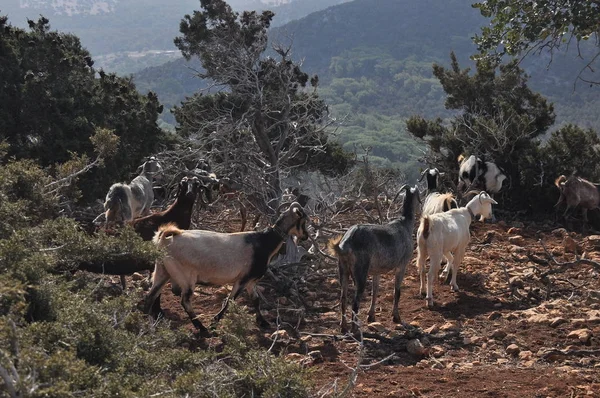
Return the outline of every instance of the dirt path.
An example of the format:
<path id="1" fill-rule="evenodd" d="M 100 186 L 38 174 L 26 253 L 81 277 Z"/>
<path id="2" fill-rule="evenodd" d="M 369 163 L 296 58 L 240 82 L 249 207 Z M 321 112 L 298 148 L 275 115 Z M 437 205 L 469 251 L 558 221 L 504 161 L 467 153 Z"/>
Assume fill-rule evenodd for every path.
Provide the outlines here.
<path id="1" fill-rule="evenodd" d="M 262 345 L 311 368 L 317 396 L 333 396 L 347 387 L 352 375 L 357 376 L 350 397 L 600 397 L 600 267 L 600 236 L 584 237 L 545 225 L 517 223 L 513 228 L 501 222 L 494 225 L 473 224 L 471 243 L 458 276 L 459 294 L 451 293 L 448 285 L 436 284 L 434 288 L 436 305 L 432 310 L 426 309 L 424 299 L 418 296 L 419 282 L 413 258 L 405 278 L 400 304 L 400 314 L 407 327 L 396 325 L 391 321 L 393 278 L 391 274 L 382 278 L 375 324 L 363 324 L 363 339 L 340 335 L 339 329 L 339 286 L 337 280 L 337 263 L 316 256 L 295 269 L 273 270 L 278 282 L 265 277 L 263 294 L 267 301 L 263 306 L 264 314 L 274 325 L 269 329 L 256 332 Z M 205 323 L 218 311 L 228 288 L 212 289 L 198 288 L 192 302 Z M 165 288 L 163 298 L 166 317 L 175 324 L 190 325 L 177 297 Z M 423 347 L 420 353 L 408 353 L 406 344 L 418 338 Z M 361 303 L 360 319 L 365 322 L 370 296 L 368 292 Z M 573 246 L 589 261 L 575 262 L 575 254 L 566 252 Z M 243 297 L 238 303 L 248 305 L 248 301 Z M 286 272 L 296 276 L 287 280 Z M 273 345 L 274 331 L 278 340 Z"/>

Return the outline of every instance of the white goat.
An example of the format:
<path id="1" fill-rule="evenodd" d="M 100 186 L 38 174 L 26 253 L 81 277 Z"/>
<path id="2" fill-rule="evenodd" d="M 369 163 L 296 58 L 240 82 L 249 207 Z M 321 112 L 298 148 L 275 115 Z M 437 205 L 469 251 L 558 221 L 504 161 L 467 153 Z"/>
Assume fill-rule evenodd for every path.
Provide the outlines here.
<path id="1" fill-rule="evenodd" d="M 417 233 L 418 254 L 417 261 L 418 272 L 420 276 L 420 294 L 423 295 L 423 289 L 425 273 L 425 264 L 428 256 L 430 260 L 430 268 L 427 277 L 426 299 L 428 308 L 433 306 L 433 281 L 439 270 L 441 261 L 444 256 L 449 260 L 446 268 L 452 271 L 451 288 L 455 293 L 459 290 L 456 280 L 459 266 L 463 259 L 470 237 L 469 227 L 474 218 L 479 214 L 481 221 L 492 217 L 492 204 L 498 203 L 485 192 L 481 193 L 469 201 L 465 207 L 422 217 Z"/>
<path id="2" fill-rule="evenodd" d="M 151 157 L 137 169 L 142 171 L 128 184 L 116 183 L 111 186 L 107 194 L 104 205 L 106 225 L 113 223 L 123 223 L 131 221 L 136 218 L 150 214 L 150 208 L 154 200 L 154 195 L 152 187 L 153 176 L 162 171 L 162 167 L 155 157 Z"/>
<path id="3" fill-rule="evenodd" d="M 421 215 L 424 216 L 438 213 L 445 212 L 454 208 L 458 208 L 458 204 L 452 193 L 448 193 L 442 194 L 438 192 L 431 192 L 426 198 L 424 202 Z"/>
<path id="4" fill-rule="evenodd" d="M 465 191 L 472 188 L 481 189 L 489 193 L 493 194 L 497 193 L 501 190 L 503 182 L 507 177 L 499 167 L 495 163 L 487 161 L 485 162 L 473 155 L 466 159 L 464 155 L 460 155 L 458 161 L 460 166 L 459 173 L 459 187 L 464 186 Z"/>
<path id="5" fill-rule="evenodd" d="M 274 225 L 262 231 L 231 233 L 220 233 L 202 230 L 182 230 L 170 224 L 160 227 L 153 240 L 157 246 L 166 248 L 167 256 L 156 261 L 153 276 L 153 284 L 145 301 L 145 312 L 149 312 L 163 285 L 170 279 L 173 292 L 181 295 L 181 303 L 196 328 L 203 332 L 207 331 L 194 313 L 190 300 L 196 283 L 220 286 L 227 284 L 234 284 L 231 292 L 224 302 L 221 311 L 214 317 L 217 321 L 221 319 L 227 308 L 230 300 L 235 299 L 244 288 L 253 296 L 257 322 L 262 326 L 268 325 L 260 313 L 258 296 L 254 290 L 255 284 L 266 272 L 271 259 L 291 234 L 303 240 L 308 238 L 306 227 L 308 217 L 300 205 L 295 201 L 277 220 Z"/>

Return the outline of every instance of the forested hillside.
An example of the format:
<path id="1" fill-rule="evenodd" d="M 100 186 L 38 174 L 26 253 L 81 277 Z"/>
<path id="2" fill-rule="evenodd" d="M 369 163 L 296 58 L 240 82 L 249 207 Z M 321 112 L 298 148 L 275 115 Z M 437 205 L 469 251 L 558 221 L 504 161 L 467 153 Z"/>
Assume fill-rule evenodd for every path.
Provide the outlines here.
<path id="1" fill-rule="evenodd" d="M 374 8 L 369 0 L 357 0 L 318 12 L 269 31 L 272 43 L 293 43 L 292 54 L 294 59 L 303 60 L 307 71 L 318 74 L 320 81 L 320 92 L 330 106 L 331 113 L 341 124 L 339 137 L 347 149 L 373 146 L 374 159 L 378 164 L 411 167 L 421 153 L 419 145 L 404 130 L 404 118 L 416 114 L 428 117 L 447 117 L 451 113 L 444 108 L 444 93 L 438 81 L 432 74 L 432 63 L 448 65 L 450 52 L 454 51 L 463 68 L 473 64 L 468 58 L 476 51 L 471 39 L 487 21 L 471 5 L 471 0 L 434 1 L 380 0 Z M 555 103 L 558 125 L 570 122 L 600 130 L 598 88 L 592 88 L 579 84 L 574 92 L 575 77 L 580 67 L 573 53 L 555 57 L 548 71 L 549 59 L 541 57 L 529 59 L 522 65 L 531 76 L 530 86 Z M 192 72 L 182 59 L 136 74 L 135 79 L 140 89 L 155 89 L 167 110 L 202 86 L 201 82 L 192 83 Z M 172 124 L 173 118 L 165 113 L 164 119 Z"/>
<path id="2" fill-rule="evenodd" d="M 16 0 L 5 0 L 0 3 L 0 15 L 8 15 L 14 26 L 27 27 L 27 18 L 34 20 L 43 15 L 49 19 L 53 29 L 74 34 L 80 38 L 83 45 L 93 56 L 97 67 L 102 67 L 107 71 L 123 74 L 133 73 L 144 68 L 162 64 L 180 55 L 173 44 L 173 38 L 179 34 L 179 23 L 184 14 L 189 14 L 200 7 L 200 0 L 180 0 L 176 1 L 154 0 L 114 0 L 106 2 L 82 0 L 65 2 L 42 0 L 23 2 Z M 276 15 L 272 26 L 277 26 L 305 16 L 313 12 L 348 0 L 297 0 L 277 6 L 270 6 L 257 0 L 239 0 L 230 2 L 234 9 L 244 9 L 261 10 L 267 8 L 273 9 Z"/>

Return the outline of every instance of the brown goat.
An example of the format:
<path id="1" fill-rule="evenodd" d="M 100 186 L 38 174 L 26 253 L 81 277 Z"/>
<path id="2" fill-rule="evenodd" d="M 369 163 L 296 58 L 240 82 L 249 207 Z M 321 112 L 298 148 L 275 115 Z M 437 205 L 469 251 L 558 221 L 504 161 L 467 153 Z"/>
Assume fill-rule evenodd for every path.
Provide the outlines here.
<path id="1" fill-rule="evenodd" d="M 146 241 L 151 241 L 161 225 L 169 223 L 173 223 L 180 229 L 190 229 L 193 206 L 200 190 L 205 188 L 196 177 L 189 179 L 185 176 L 179 184 L 178 189 L 177 198 L 168 208 L 163 211 L 154 213 L 144 217 L 133 220 L 130 224 L 141 237 Z"/>
<path id="2" fill-rule="evenodd" d="M 161 225 L 169 223 L 173 224 L 182 229 L 189 229 L 191 221 L 193 206 L 200 189 L 206 189 L 199 181 L 196 177 L 192 178 L 184 177 L 180 182 L 178 188 L 177 198 L 166 210 L 154 213 L 148 216 L 136 219 L 130 223 L 138 234 L 146 241 L 151 241 L 154 235 Z M 94 262 L 84 262 L 80 263 L 78 269 L 97 273 L 101 273 L 113 275 L 120 275 L 123 289 L 126 287 L 125 276 L 137 272 L 147 270 L 154 271 L 154 263 L 148 263 L 130 258 L 130 256 L 126 256 L 117 259 L 100 263 Z M 161 311 L 160 306 L 160 299 L 157 299 L 153 308 L 153 313 L 157 314 Z"/>
<path id="3" fill-rule="evenodd" d="M 600 185 L 591 182 L 580 177 L 574 176 L 567 177 L 561 174 L 555 181 L 555 186 L 560 190 L 560 196 L 555 208 L 566 202 L 566 209 L 562 217 L 566 217 L 571 208 L 581 207 L 584 221 L 587 225 L 588 220 L 587 215 L 587 210 L 599 208 L 600 204 L 600 193 L 599 189 Z"/>

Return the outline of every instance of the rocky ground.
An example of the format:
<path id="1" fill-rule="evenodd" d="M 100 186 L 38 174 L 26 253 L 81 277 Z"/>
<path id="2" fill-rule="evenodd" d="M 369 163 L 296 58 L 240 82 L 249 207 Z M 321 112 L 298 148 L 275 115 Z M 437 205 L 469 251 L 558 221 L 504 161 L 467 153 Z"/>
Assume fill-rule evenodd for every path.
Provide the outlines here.
<path id="1" fill-rule="evenodd" d="M 318 254 L 306 257 L 302 262 L 282 267 L 273 267 L 273 273 L 261 281 L 261 291 L 264 298 L 263 313 L 272 323 L 271 329 L 256 330 L 256 337 L 265 348 L 311 369 L 315 396 L 398 397 L 434 397 L 451 396 L 474 397 L 600 397 L 600 236 L 574 233 L 550 224 L 501 221 L 493 225 L 478 223 L 472 224 L 472 239 L 458 277 L 459 293 L 452 293 L 446 283 L 434 286 L 436 304 L 433 309 L 426 309 L 424 299 L 418 296 L 419 282 L 414 259 L 409 266 L 404 282 L 399 311 L 405 325 L 392 323 L 393 275 L 382 277 L 376 317 L 378 322 L 365 323 L 371 294 L 366 293 L 361 305 L 362 334 L 354 336 L 341 334 L 339 330 L 339 288 L 336 262 Z M 210 289 L 197 288 L 193 303 L 205 324 L 217 312 L 230 287 Z M 321 249 L 333 230 L 339 231 L 365 219 L 363 213 L 349 213 L 328 221 L 328 228 L 323 228 L 319 241 Z M 166 288 L 162 298 L 167 317 L 174 325 L 191 325 L 178 300 Z M 235 231 L 235 212 L 230 212 L 224 221 L 222 213 L 204 219 L 208 228 Z M 219 344 L 219 338 L 207 339 L 206 344 Z M 250 305 L 249 300 L 241 297 L 239 304 Z"/>

